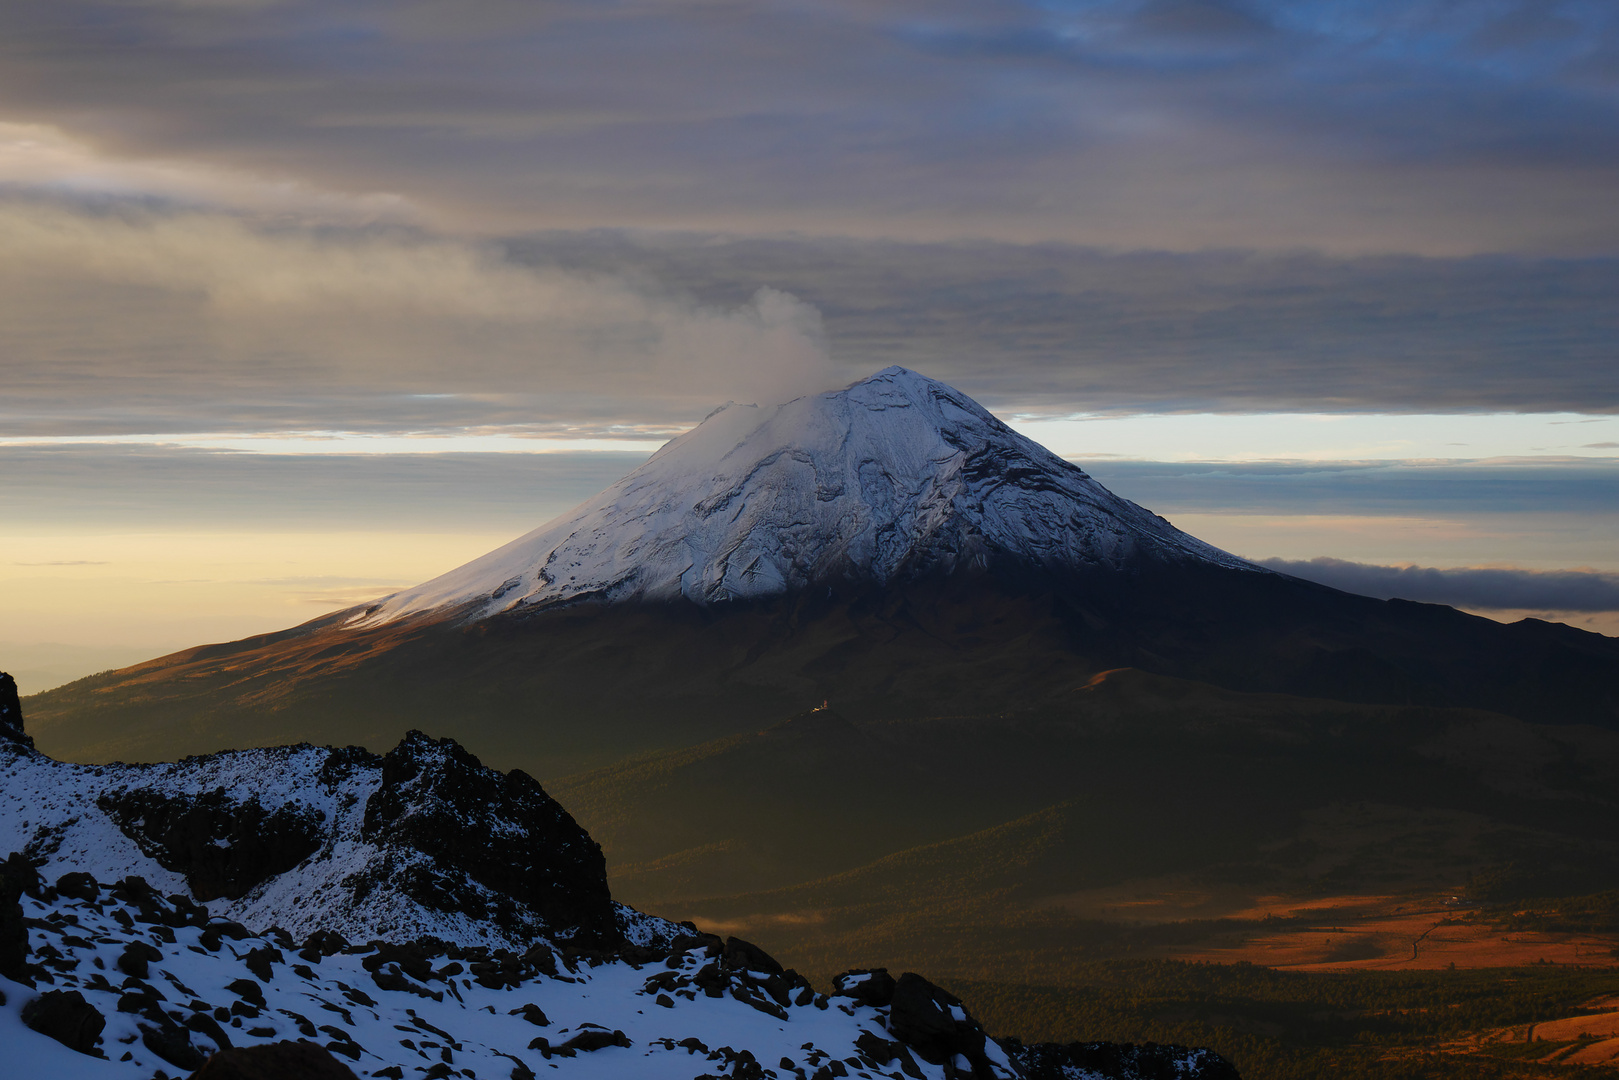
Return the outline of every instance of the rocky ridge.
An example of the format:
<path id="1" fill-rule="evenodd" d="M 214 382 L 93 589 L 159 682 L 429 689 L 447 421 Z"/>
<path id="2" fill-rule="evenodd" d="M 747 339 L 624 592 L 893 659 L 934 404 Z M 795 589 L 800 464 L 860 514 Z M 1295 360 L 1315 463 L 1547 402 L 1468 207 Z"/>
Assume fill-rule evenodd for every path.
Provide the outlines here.
<path id="1" fill-rule="evenodd" d="M 176 1075 L 217 1076 L 206 1067 L 245 1050 L 304 1046 L 299 1072 L 277 1072 L 279 1080 L 324 1074 L 391 1078 L 496 1077 L 529 1080 L 553 1068 L 563 1075 L 718 1080 L 876 1080 L 996 1080 L 1112 1077 L 1226 1080 L 1236 1073 L 1210 1052 L 1165 1047 L 1113 1048 L 1132 1068 L 1099 1070 L 1096 1048 L 1037 1046 L 991 1040 L 952 995 L 910 972 L 895 980 L 884 971 L 849 972 L 825 995 L 749 943 L 689 932 L 663 946 L 584 950 L 539 940 L 522 952 L 428 941 L 352 943 L 329 931 L 298 940 L 281 930 L 254 933 L 179 896 L 165 897 L 135 876 L 110 884 L 73 872 L 47 885 L 20 856 L 0 867 L 0 900 L 19 913 L 29 936 L 29 952 L 0 964 L 0 1026 L 18 1076 L 155 1078 Z"/>
<path id="2" fill-rule="evenodd" d="M 138 875 L 166 894 L 181 893 L 221 917 L 255 925 L 277 925 L 300 936 L 323 928 L 355 938 L 432 936 L 468 945 L 509 946 L 543 935 L 581 943 L 610 943 L 650 921 L 612 903 L 600 846 L 527 774 L 490 771 L 456 743 L 412 731 L 387 755 L 306 745 L 234 751 L 160 764 L 79 765 L 52 760 L 19 740 L 0 740 L 0 851 L 21 851 L 48 875 L 85 871 L 106 882 Z"/>

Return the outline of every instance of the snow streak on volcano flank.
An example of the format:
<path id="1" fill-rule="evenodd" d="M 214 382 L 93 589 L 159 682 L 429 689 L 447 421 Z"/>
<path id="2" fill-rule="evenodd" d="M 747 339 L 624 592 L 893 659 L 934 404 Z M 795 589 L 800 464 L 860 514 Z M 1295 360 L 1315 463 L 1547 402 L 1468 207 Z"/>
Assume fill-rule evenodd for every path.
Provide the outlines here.
<path id="1" fill-rule="evenodd" d="M 807 587 L 840 583 L 884 584 L 920 575 L 982 570 L 1004 561 L 1059 572 L 1124 566 L 1137 559 L 1205 562 L 1266 573 L 1175 529 L 1167 521 L 1108 491 L 1078 468 L 1012 430 L 960 391 L 903 368 L 890 367 L 841 391 L 800 398 L 772 408 L 727 404 L 596 498 L 504 547 L 421 586 L 392 595 L 364 611 L 353 624 L 372 624 L 418 613 L 461 607 L 468 619 L 580 600 L 714 602 L 768 597 Z"/>

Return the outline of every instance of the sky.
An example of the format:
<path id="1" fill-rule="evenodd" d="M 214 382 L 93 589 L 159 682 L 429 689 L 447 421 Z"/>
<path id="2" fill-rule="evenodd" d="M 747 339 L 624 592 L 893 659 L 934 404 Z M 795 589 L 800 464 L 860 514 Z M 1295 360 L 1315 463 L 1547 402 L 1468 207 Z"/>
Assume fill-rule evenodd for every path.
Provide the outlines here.
<path id="1" fill-rule="evenodd" d="M 440 573 L 583 501 L 724 400 L 769 402 L 836 387 L 895 362 L 952 383 L 1114 488 L 1219 546 L 1346 589 L 1454 604 L 1498 618 L 1549 617 L 1619 635 L 1619 7 L 1606 2 L 1488 0 L 1000 3 L 458 0 L 14 0 L 0 8 L 0 661 L 26 691 L 184 646 L 281 628 Z"/>

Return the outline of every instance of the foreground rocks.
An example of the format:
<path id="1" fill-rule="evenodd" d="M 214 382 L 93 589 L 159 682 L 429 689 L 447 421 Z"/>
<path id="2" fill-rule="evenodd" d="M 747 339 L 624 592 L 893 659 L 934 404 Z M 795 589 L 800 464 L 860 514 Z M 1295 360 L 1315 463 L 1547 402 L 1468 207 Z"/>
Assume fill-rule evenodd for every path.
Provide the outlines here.
<path id="1" fill-rule="evenodd" d="M 0 695 L 0 825 L 29 842 L 0 863 L 0 1044 L 14 1051 L 3 1063 L 27 1076 L 321 1080 L 349 1077 L 537 1077 L 542 1069 L 659 1080 L 840 1080 L 851 1075 L 894 1080 L 1229 1080 L 1229 1066 L 1208 1053 L 1171 1048 L 1033 1047 L 990 1039 L 957 997 L 913 972 L 846 971 L 826 996 L 754 944 L 646 916 L 611 902 L 600 848 L 531 777 L 490 771 L 456 744 L 413 732 L 386 756 L 302 746 L 226 753 L 164 765 L 75 766 L 49 760 L 32 749 Z"/>
<path id="2" fill-rule="evenodd" d="M 182 893 L 245 925 L 279 925 L 301 937 L 325 928 L 352 939 L 433 937 L 465 944 L 521 947 L 541 936 L 597 948 L 670 936 L 674 927 L 612 902 L 601 848 L 531 776 L 488 769 L 456 743 L 412 732 L 383 757 L 358 748 L 285 747 L 226 752 L 164 764 L 86 766 L 55 761 L 32 749 L 0 680 L 0 820 L 17 826 L 25 853 L 53 880 L 64 874 L 87 874 L 106 882 L 138 875 L 165 894 Z M 16 947 L 16 931 L 0 918 L 0 972 Z"/>
<path id="3" fill-rule="evenodd" d="M 1230 1066 L 1207 1052 L 1171 1048 L 1033 1047 L 990 1038 L 958 998 L 913 972 L 894 978 L 882 970 L 846 972 L 826 995 L 752 943 L 691 930 L 660 944 L 597 947 L 538 938 L 523 952 L 435 940 L 353 942 L 330 930 L 297 939 L 281 929 L 255 933 L 178 894 L 166 896 L 136 876 L 107 884 L 77 871 L 52 883 L 8 871 L 5 880 L 20 882 L 13 912 L 26 930 L 28 947 L 5 992 L 24 994 L 19 1020 L 59 1044 L 67 1062 L 86 1054 L 132 1080 L 182 1076 L 336 1080 L 340 1077 L 534 1077 L 551 1068 L 657 1080 L 836 1080 L 861 1074 L 893 1080 L 1073 1080 L 1231 1080 Z"/>
<path id="4" fill-rule="evenodd" d="M 357 1080 L 353 1071 L 342 1064 L 327 1050 L 315 1044 L 301 1040 L 274 1043 L 252 1047 L 225 1050 L 212 1055 L 192 1076 L 191 1080 Z"/>

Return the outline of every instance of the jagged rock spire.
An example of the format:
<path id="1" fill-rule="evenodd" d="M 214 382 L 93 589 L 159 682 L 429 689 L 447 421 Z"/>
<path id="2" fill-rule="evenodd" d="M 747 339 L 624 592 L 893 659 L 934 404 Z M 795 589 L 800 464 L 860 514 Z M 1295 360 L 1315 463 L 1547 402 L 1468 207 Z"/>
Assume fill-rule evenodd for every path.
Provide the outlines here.
<path id="1" fill-rule="evenodd" d="M 33 748 L 33 738 L 24 733 L 24 724 L 17 684 L 13 676 L 8 673 L 0 672 L 0 741 L 7 741 Z"/>

